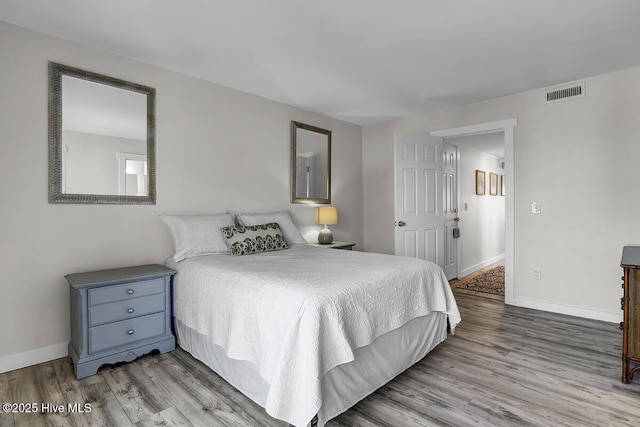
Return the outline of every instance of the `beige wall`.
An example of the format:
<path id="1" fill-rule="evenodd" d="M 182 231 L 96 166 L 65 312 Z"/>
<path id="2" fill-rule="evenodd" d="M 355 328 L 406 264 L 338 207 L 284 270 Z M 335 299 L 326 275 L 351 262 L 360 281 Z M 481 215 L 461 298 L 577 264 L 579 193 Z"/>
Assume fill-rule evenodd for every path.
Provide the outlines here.
<path id="1" fill-rule="evenodd" d="M 365 250 L 393 253 L 393 141 L 395 132 L 426 132 L 506 119 L 517 118 L 518 124 L 515 130 L 515 191 L 515 220 L 515 257 L 514 296 L 519 304 L 616 321 L 620 318 L 620 257 L 623 244 L 640 244 L 640 169 L 638 165 L 640 153 L 640 67 L 586 79 L 586 97 L 550 104 L 544 104 L 545 89 L 536 90 L 487 101 L 409 117 L 365 127 L 363 133 Z M 542 202 L 542 215 L 531 214 L 532 201 Z M 535 267 L 541 267 L 542 280 L 534 280 L 532 272 Z"/>
<path id="2" fill-rule="evenodd" d="M 336 239 L 355 242 L 362 248 L 362 127 L 315 114 L 155 67 L 0 23 L 0 147 L 0 256 L 3 274 L 0 302 L 0 372 L 25 363 L 66 355 L 66 344 L 69 338 L 69 294 L 64 274 L 147 263 L 161 263 L 173 250 L 168 231 L 158 218 L 158 214 L 192 214 L 289 209 L 304 235 L 312 240 L 320 229 L 313 224 L 312 206 L 290 204 L 290 120 L 296 120 L 333 131 L 332 202 L 339 208 L 340 224 L 332 227 Z M 157 92 L 157 204 L 152 206 L 51 205 L 47 201 L 47 66 L 49 60 L 154 87 Z"/>

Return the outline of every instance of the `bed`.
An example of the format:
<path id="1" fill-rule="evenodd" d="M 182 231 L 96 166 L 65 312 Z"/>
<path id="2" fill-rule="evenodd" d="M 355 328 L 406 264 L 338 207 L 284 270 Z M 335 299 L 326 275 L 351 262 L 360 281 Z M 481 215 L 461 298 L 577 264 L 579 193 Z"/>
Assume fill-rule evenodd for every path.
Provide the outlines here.
<path id="1" fill-rule="evenodd" d="M 320 426 L 349 408 L 422 358 L 454 331 L 461 317 L 442 268 L 427 261 L 379 254 L 318 248 L 305 245 L 286 212 L 279 212 L 275 217 L 271 214 L 237 216 L 242 230 L 276 219 L 281 225 L 283 247 L 236 256 L 230 255 L 229 239 L 213 251 L 199 249 L 187 254 L 177 237 L 185 234 L 185 226 L 180 232 L 171 222 L 175 217 L 163 218 L 172 231 L 177 254 L 167 260 L 167 265 L 177 271 L 173 284 L 174 324 L 178 344 L 267 411 L 273 417 L 301 427 L 313 422 Z M 232 218 L 217 216 L 207 235 L 221 228 L 235 230 Z M 195 239 L 205 231 L 198 225 Z"/>

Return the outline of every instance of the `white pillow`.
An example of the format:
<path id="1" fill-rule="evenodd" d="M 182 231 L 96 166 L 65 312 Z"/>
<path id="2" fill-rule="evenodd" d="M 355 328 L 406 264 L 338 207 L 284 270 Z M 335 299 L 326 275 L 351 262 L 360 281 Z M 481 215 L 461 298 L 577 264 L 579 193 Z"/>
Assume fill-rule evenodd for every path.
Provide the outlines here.
<path id="1" fill-rule="evenodd" d="M 177 263 L 187 258 L 194 256 L 221 253 L 227 253 L 227 246 L 225 238 L 219 228 L 236 225 L 231 214 L 219 214 L 217 215 L 197 215 L 191 216 L 169 215 L 161 215 L 160 217 L 164 223 L 168 226 L 174 239 L 175 253 L 173 257 Z"/>
<path id="2" fill-rule="evenodd" d="M 244 226 L 259 225 L 269 223 L 277 223 L 284 235 L 285 239 L 289 245 L 302 243 L 303 244 L 307 243 L 294 224 L 288 211 L 278 211 L 280 212 L 264 213 L 242 213 L 236 215 L 239 225 Z"/>

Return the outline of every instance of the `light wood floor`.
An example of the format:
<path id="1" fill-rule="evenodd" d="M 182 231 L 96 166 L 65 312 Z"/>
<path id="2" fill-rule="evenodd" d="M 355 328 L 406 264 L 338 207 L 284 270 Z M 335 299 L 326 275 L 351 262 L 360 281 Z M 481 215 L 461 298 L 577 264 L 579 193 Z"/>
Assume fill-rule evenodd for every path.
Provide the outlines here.
<path id="1" fill-rule="evenodd" d="M 616 325 L 510 306 L 491 298 L 456 292 L 463 320 L 456 332 L 421 361 L 348 411 L 330 422 L 329 426 L 598 426 L 640 426 L 640 384 L 625 385 L 620 382 L 621 334 Z M 7 402 L 91 403 L 91 413 L 37 414 L 9 414 L 0 412 L 0 426 L 85 426 L 173 426 L 286 426 L 268 417 L 265 412 L 184 351 L 179 350 L 163 355 L 147 355 L 131 363 L 102 368 L 97 375 L 79 381 L 74 378 L 69 361 L 62 359 L 6 373 L 0 375 L 0 403 Z"/>

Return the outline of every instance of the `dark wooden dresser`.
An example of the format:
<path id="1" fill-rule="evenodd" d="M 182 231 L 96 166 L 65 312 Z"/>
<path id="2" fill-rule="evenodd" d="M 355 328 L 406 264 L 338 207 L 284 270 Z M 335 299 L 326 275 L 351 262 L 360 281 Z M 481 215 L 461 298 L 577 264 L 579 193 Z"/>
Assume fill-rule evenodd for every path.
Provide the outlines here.
<path id="1" fill-rule="evenodd" d="M 627 384 L 632 380 L 636 371 L 640 369 L 640 246 L 624 246 L 623 251 L 621 265 L 624 271 L 622 288 L 624 289 L 624 295 L 621 299 L 621 308 L 623 311 L 623 322 L 619 325 L 623 332 L 622 361 L 622 381 Z"/>

